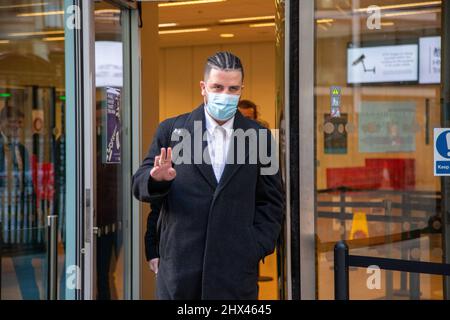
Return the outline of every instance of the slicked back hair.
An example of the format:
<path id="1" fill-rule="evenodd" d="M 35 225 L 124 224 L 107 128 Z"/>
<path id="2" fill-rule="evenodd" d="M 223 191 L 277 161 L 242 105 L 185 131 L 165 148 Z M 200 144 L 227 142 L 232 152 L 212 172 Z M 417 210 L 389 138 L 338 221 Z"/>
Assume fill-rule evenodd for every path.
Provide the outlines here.
<path id="1" fill-rule="evenodd" d="M 243 81 L 244 77 L 244 71 L 240 58 L 230 52 L 217 52 L 216 54 L 208 58 L 205 67 L 204 78 L 205 82 L 207 80 L 212 69 L 215 69 L 225 71 L 233 71 L 231 70 L 241 71 Z"/>

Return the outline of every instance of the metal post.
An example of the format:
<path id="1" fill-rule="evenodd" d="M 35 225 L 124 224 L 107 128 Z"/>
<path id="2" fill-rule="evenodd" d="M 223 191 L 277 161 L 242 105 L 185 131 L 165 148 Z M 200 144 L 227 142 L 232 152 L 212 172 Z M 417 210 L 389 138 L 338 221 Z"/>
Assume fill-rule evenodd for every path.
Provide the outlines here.
<path id="1" fill-rule="evenodd" d="M 392 200 L 388 199 L 384 199 L 384 204 L 386 219 L 385 235 L 388 243 L 385 245 L 387 246 L 386 255 L 389 258 L 391 258 L 392 241 Z M 393 272 L 387 269 L 385 272 L 386 300 L 391 300 L 393 297 Z"/>
<path id="2" fill-rule="evenodd" d="M 57 245 L 57 237 L 58 215 L 48 215 L 47 232 L 48 245 L 47 256 L 48 268 L 47 273 L 47 300 L 57 300 Z"/>
<path id="3" fill-rule="evenodd" d="M 410 300 L 419 300 L 421 295 L 420 290 L 420 274 L 416 273 L 409 273 L 409 296 Z M 412 241 L 412 247 L 409 248 L 409 259 L 411 260 L 420 261 L 420 257 L 421 247 L 420 238 L 419 238 Z M 418 227 L 417 226 L 416 222 L 411 221 L 410 226 L 410 230 L 414 230 Z M 412 253 L 416 251 L 419 253 L 417 257 L 412 254 Z M 417 245 L 415 244 L 417 241 Z"/>
<path id="4" fill-rule="evenodd" d="M 349 252 L 347 244 L 343 241 L 339 241 L 334 248 L 334 270 L 335 300 L 349 300 L 349 269 L 348 260 Z"/>
<path id="5" fill-rule="evenodd" d="M 340 190 L 340 223 L 343 228 L 342 229 L 342 233 L 340 233 L 340 236 L 341 240 L 345 240 L 346 238 L 346 231 L 347 233 L 346 226 L 346 208 L 345 204 L 346 200 L 346 196 L 345 189 L 341 189 L 343 190 Z"/>
<path id="6" fill-rule="evenodd" d="M 408 260 L 408 253 L 409 249 L 406 247 L 405 242 L 408 237 L 403 232 L 405 231 L 404 227 L 405 221 L 410 224 L 410 208 L 409 210 L 410 203 L 410 199 L 409 194 L 405 193 L 401 194 L 402 202 L 402 221 L 401 226 L 402 238 L 402 242 L 400 243 L 401 249 L 401 260 Z M 407 289 L 407 273 L 401 271 L 400 276 L 400 294 L 403 296 Z M 410 225 L 408 232 L 412 229 Z"/>

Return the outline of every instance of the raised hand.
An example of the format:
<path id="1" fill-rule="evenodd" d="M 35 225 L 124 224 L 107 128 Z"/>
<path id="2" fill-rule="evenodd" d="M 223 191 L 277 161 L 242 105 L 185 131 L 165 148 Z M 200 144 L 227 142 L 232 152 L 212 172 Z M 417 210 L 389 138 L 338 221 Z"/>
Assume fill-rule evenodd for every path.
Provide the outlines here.
<path id="1" fill-rule="evenodd" d="M 154 167 L 151 169 L 150 174 L 153 179 L 157 181 L 169 181 L 173 180 L 176 176 L 176 170 L 172 166 L 172 149 L 169 147 L 166 152 L 166 148 L 161 148 L 161 152 L 160 155 L 155 157 L 154 163 Z"/>

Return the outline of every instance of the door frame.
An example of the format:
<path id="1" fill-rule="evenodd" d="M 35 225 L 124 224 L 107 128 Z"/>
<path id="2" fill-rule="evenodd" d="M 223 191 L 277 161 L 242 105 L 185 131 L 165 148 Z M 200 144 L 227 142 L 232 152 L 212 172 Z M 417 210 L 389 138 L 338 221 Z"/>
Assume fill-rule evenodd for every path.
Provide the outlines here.
<path id="1" fill-rule="evenodd" d="M 299 226 L 298 244 L 295 234 L 288 234 L 288 249 L 299 251 L 288 253 L 288 257 L 299 255 L 300 259 L 298 265 L 293 258 L 288 265 L 292 268 L 292 276 L 288 279 L 288 297 L 294 299 L 317 299 L 315 224 L 316 196 L 315 155 L 316 151 L 315 138 L 315 116 L 314 112 L 315 102 L 314 90 L 315 80 L 315 0 L 309 0 L 299 1 L 298 15 L 299 19 L 298 27 L 299 33 L 298 38 L 293 39 L 286 37 L 291 45 L 298 40 L 298 66 L 288 59 L 288 49 L 286 56 L 287 67 L 286 72 L 292 76 L 292 71 L 288 68 L 297 68 L 301 76 L 298 80 L 298 88 L 290 87 L 286 81 L 286 113 L 289 114 L 289 109 L 298 108 L 298 114 L 290 114 L 289 125 L 298 120 L 298 146 L 295 140 L 289 139 L 290 155 L 298 151 L 299 157 L 299 193 L 290 198 L 299 197 L 299 212 L 295 212 L 292 200 L 287 203 L 287 213 L 294 224 L 297 218 Z M 450 1 L 442 1 L 442 22 L 441 111 L 441 127 L 450 127 L 450 65 L 446 57 L 450 57 L 450 13 Z M 442 236 L 444 257 L 443 262 L 450 263 L 450 177 L 442 177 L 441 189 L 443 202 L 442 216 L 443 220 Z M 295 5 L 296 1 L 286 0 L 286 25 L 291 27 L 290 33 L 295 34 L 292 30 L 292 26 L 296 26 L 288 14 L 296 11 L 287 9 Z M 450 299 L 450 277 L 443 277 L 443 289 L 444 299 Z M 299 278 L 300 293 L 296 294 L 295 274 L 300 274 Z M 287 168 L 292 168 L 295 164 L 287 159 Z M 296 227 L 289 224 L 287 229 L 294 233 Z M 298 104 L 288 98 L 296 97 L 298 91 Z M 295 132 L 296 128 L 289 128 L 289 132 Z M 290 182 L 296 181 L 297 177 L 293 177 Z M 288 36 L 289 29 L 285 32 Z"/>
<path id="2" fill-rule="evenodd" d="M 441 55 L 441 123 L 442 127 L 450 128 L 450 63 L 448 60 L 450 56 L 450 5 L 449 1 L 443 1 L 441 8 L 442 29 L 441 42 L 442 44 Z M 450 177 L 441 177 L 442 201 L 443 201 L 442 214 L 442 245 L 444 256 L 444 262 L 448 264 L 450 263 Z M 444 275 L 443 280 L 444 299 L 449 300 L 450 298 L 450 277 L 445 277 Z"/>
<path id="3" fill-rule="evenodd" d="M 95 28 L 94 5 L 93 1 L 65 0 L 66 9 L 72 4 L 80 9 L 80 29 L 66 30 L 66 49 L 69 54 L 65 62 L 72 67 L 66 74 L 68 105 L 74 105 L 75 109 L 66 111 L 67 131 L 72 130 L 76 133 L 71 137 L 68 133 L 67 148 L 67 236 L 69 240 L 76 239 L 71 249 L 75 266 L 77 266 L 80 286 L 75 293 L 67 295 L 68 299 L 93 300 L 96 294 L 96 241 L 97 233 L 95 213 L 96 206 L 96 104 L 95 65 Z M 136 3 L 116 0 L 104 0 L 122 10 L 122 22 L 125 26 L 123 35 L 124 61 L 124 78 L 123 87 L 131 90 L 124 90 L 123 149 L 132 150 L 132 154 L 124 154 L 124 160 L 129 165 L 124 168 L 122 184 L 126 187 L 122 195 L 124 203 L 123 222 L 124 237 L 123 241 L 124 261 L 123 277 L 124 281 L 124 299 L 138 298 L 139 288 L 134 287 L 139 284 L 140 274 L 134 270 L 138 265 L 140 250 L 138 236 L 134 230 L 138 230 L 134 217 L 136 211 L 132 203 L 131 182 L 132 161 L 135 157 L 135 152 L 131 147 L 137 137 L 135 127 L 130 124 L 136 119 L 131 110 L 139 110 L 140 100 L 132 97 L 140 97 L 140 55 L 136 54 L 139 47 L 138 13 Z"/>

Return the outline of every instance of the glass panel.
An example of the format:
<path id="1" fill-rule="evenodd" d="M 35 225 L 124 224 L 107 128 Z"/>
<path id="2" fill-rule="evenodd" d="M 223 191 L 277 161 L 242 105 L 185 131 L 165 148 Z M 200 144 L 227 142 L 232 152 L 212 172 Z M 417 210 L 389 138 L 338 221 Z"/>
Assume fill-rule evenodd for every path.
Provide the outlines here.
<path id="1" fill-rule="evenodd" d="M 65 66 L 63 1 L 50 0 L 45 2 L 13 1 L 1 1 L 0 12 L 0 184 L 0 195 L 1 247 L 0 251 L 1 265 L 1 299 L 45 299 L 47 274 L 46 257 L 47 252 L 46 237 L 46 216 L 51 215 L 59 215 L 58 253 L 60 288 L 60 298 L 64 297 L 64 278 L 65 242 L 64 232 L 65 198 L 65 131 L 64 127 L 65 93 Z"/>
<path id="2" fill-rule="evenodd" d="M 316 39 L 315 85 L 317 206 L 316 221 L 318 272 L 318 298 L 333 299 L 333 244 L 342 238 L 348 241 L 351 254 L 411 260 L 442 262 L 443 258 L 440 223 L 441 215 L 441 190 L 440 179 L 433 176 L 433 127 L 440 127 L 440 57 L 441 11 L 439 1 L 417 3 L 407 0 L 362 0 L 338 1 L 316 0 Z M 382 271 L 380 279 L 370 278 L 371 272 L 363 268 L 350 268 L 350 299 L 443 299 L 442 277 Z"/>
<path id="3" fill-rule="evenodd" d="M 124 96 L 123 85 L 124 81 L 123 54 L 124 33 L 123 13 L 119 8 L 105 2 L 95 2 L 95 42 L 97 119 L 96 117 L 97 141 L 97 186 L 96 190 L 97 198 L 97 225 L 99 229 L 96 252 L 97 257 L 97 299 L 124 299 L 125 281 L 124 273 L 125 269 L 125 253 L 123 244 L 125 237 L 124 215 L 126 203 L 123 196 L 123 181 L 125 174 L 129 174 L 130 166 L 125 163 L 123 156 L 124 152 L 131 154 L 129 150 L 124 151 L 122 147 L 124 141 L 123 132 L 124 107 L 127 105 Z"/>

